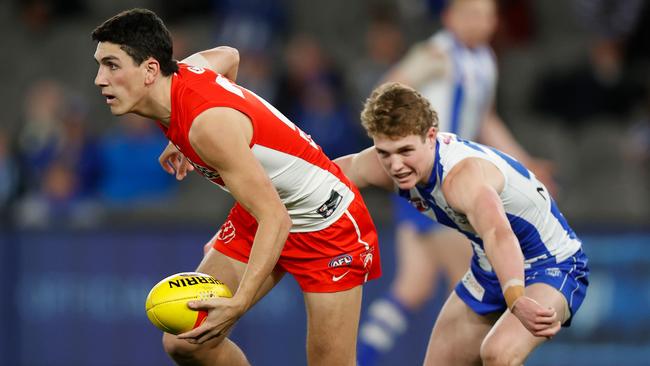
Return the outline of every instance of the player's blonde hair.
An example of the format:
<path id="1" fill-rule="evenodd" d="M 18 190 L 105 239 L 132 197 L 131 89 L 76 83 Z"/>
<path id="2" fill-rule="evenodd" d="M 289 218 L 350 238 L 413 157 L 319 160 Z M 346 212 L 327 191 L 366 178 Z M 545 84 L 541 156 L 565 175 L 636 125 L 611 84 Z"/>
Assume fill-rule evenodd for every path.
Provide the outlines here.
<path id="1" fill-rule="evenodd" d="M 385 83 L 375 89 L 365 103 L 361 116 L 362 125 L 370 137 L 381 135 L 394 139 L 411 135 L 425 136 L 431 127 L 438 128 L 438 116 L 431 106 L 428 100 L 415 90 L 403 84 L 397 83 Z"/>

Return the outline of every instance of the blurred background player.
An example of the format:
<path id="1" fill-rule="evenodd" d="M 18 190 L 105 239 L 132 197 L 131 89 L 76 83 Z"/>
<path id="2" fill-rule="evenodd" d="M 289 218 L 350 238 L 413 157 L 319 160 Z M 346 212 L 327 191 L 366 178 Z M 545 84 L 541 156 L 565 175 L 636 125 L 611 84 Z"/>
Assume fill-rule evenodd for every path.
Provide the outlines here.
<path id="1" fill-rule="evenodd" d="M 412 86 L 428 99 L 438 114 L 441 132 L 451 132 L 467 139 L 476 140 L 495 147 L 515 157 L 535 173 L 551 192 L 555 192 L 551 163 L 531 157 L 517 142 L 496 112 L 494 104 L 498 78 L 495 56 L 489 43 L 497 27 L 497 3 L 493 0 L 450 0 L 442 15 L 443 28 L 428 39 L 412 46 L 405 56 L 385 76 L 385 81 L 396 81 Z M 418 311 L 436 290 L 442 273 L 448 285 L 445 291 L 449 292 L 463 275 L 470 260 L 471 250 L 464 236 L 431 220 L 420 213 L 406 200 L 395 198 L 393 202 L 396 222 L 396 276 L 387 292 L 371 304 L 361 325 L 358 350 L 358 363 L 362 366 L 376 365 L 382 354 L 392 349 L 398 336 L 405 332 L 412 314 Z"/>

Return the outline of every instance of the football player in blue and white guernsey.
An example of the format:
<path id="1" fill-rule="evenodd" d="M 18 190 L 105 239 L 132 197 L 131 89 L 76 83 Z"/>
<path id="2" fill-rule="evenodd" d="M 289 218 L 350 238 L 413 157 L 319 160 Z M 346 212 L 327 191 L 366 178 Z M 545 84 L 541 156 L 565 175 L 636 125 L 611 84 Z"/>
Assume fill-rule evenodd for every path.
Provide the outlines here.
<path id="1" fill-rule="evenodd" d="M 588 282 L 587 259 L 579 239 L 569 225 L 545 187 L 526 167 L 512 157 L 495 149 L 437 130 L 437 115 L 427 100 L 414 89 L 398 83 L 386 83 L 375 89 L 365 104 L 361 117 L 363 126 L 374 142 L 374 146 L 355 154 L 334 160 L 358 187 L 373 185 L 393 191 L 413 204 L 422 214 L 459 231 L 469 239 L 474 253 L 470 267 L 444 305 L 433 328 L 424 361 L 424 365 L 521 365 L 535 348 L 558 333 L 562 326 L 568 326 L 584 299 Z"/>

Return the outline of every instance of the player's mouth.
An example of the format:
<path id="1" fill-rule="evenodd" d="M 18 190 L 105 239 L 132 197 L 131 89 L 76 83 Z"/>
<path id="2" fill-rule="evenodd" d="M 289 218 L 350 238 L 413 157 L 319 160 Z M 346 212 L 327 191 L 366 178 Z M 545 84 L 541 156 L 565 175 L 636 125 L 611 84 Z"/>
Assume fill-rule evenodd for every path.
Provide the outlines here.
<path id="1" fill-rule="evenodd" d="M 106 103 L 110 105 L 111 104 L 113 104 L 114 100 L 115 102 L 117 98 L 113 95 L 109 94 L 104 94 L 104 93 L 101 95 L 105 96 L 106 100 Z"/>
<path id="2" fill-rule="evenodd" d="M 398 181 L 398 182 L 402 182 L 406 180 L 411 176 L 412 172 L 408 171 L 410 172 L 406 172 L 395 174 L 393 174 L 394 179 Z"/>

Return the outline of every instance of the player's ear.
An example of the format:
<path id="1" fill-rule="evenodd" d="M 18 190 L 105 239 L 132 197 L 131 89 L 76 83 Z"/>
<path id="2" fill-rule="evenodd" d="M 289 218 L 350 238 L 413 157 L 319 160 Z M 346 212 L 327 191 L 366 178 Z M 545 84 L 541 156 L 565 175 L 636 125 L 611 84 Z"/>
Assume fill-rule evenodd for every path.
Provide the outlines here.
<path id="1" fill-rule="evenodd" d="M 426 134 L 425 140 L 428 142 L 432 143 L 435 141 L 437 134 L 437 129 L 434 127 L 430 127 Z"/>
<path id="2" fill-rule="evenodd" d="M 152 84 L 156 79 L 160 73 L 160 66 L 159 62 L 155 59 L 151 57 L 144 61 L 145 80 L 145 84 L 148 85 Z"/>

